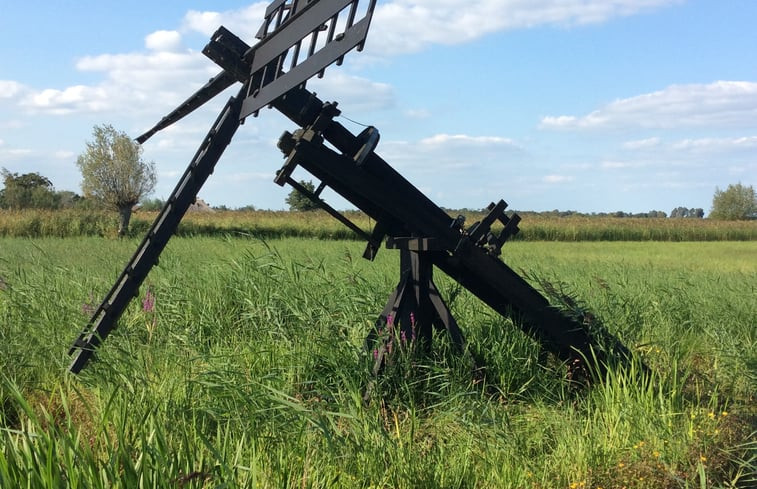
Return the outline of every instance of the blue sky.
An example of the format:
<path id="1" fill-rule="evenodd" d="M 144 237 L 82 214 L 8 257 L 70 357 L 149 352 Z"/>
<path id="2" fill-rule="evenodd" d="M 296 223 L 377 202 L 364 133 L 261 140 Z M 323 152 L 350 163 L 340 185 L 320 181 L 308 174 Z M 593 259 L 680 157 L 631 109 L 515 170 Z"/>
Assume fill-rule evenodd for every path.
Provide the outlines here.
<path id="1" fill-rule="evenodd" d="M 379 127 L 382 138 L 376 152 L 441 206 L 479 208 L 501 198 L 520 210 L 576 210 L 584 212 L 670 210 L 678 206 L 710 208 L 714 190 L 735 183 L 757 186 L 757 2 L 750 0 L 439 0 L 433 1 L 379 0 L 365 51 L 349 54 L 343 66 L 329 68 L 324 78 L 308 84 L 323 100 L 337 100 L 346 118 Z M 50 178 L 57 189 L 79 191 L 80 175 L 75 163 L 96 124 L 110 123 L 136 138 L 216 73 L 218 68 L 200 53 L 212 32 L 222 24 L 252 44 L 267 2 L 221 1 L 108 2 L 84 0 L 73 3 L 32 0 L 22 2 L 0 0 L 0 166 L 19 173 L 36 171 Z M 212 205 L 281 209 L 288 191 L 271 182 L 283 159 L 274 145 L 280 134 L 294 126 L 273 110 L 263 110 L 257 119 L 247 119 L 199 196 Z M 143 157 L 156 162 L 159 178 L 154 197 L 167 197 L 230 92 L 145 143 Z M 335 195 L 325 195 L 338 208 L 348 205 Z M 343 118 L 341 122 L 356 133 L 363 128 Z"/>

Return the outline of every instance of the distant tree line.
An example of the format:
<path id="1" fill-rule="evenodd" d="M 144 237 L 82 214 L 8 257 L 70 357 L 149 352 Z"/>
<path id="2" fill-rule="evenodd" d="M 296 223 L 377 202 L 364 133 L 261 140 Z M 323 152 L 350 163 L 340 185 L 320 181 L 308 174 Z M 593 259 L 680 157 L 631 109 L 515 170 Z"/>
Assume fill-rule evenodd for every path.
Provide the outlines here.
<path id="1" fill-rule="evenodd" d="M 677 207 L 671 211 L 670 218 L 703 218 L 705 214 L 703 208 L 695 208 Z"/>
<path id="2" fill-rule="evenodd" d="M 606 212 L 595 212 L 587 213 L 571 210 L 560 210 L 557 209 L 549 211 L 513 211 L 524 217 L 527 216 L 534 216 L 554 218 L 579 217 L 594 217 L 601 218 L 605 217 L 624 218 L 667 218 L 668 214 L 664 211 L 658 210 L 653 210 L 646 212 L 635 213 L 622 211 Z M 670 217 L 704 217 L 704 213 L 703 209 L 685 208 L 681 207 L 674 209 L 671 213 Z M 487 213 L 488 209 L 469 209 L 445 209 L 448 213 L 453 214 Z M 685 210 L 685 216 L 680 214 L 679 208 Z"/>
<path id="3" fill-rule="evenodd" d="M 555 209 L 550 211 L 514 211 L 522 216 L 533 215 L 544 217 L 595 217 L 635 218 L 664 218 L 668 217 L 666 212 L 659 210 L 653 210 L 646 212 L 634 213 L 622 211 L 606 212 L 596 212 L 586 213 L 570 210 L 563 211 Z M 488 212 L 486 209 L 477 212 Z"/>
<path id="4" fill-rule="evenodd" d="M 56 191 L 49 179 L 35 172 L 22 174 L 13 173 L 4 168 L 0 171 L 3 181 L 3 187 L 0 191 L 0 208 L 13 210 L 30 209 L 61 209 L 82 207 L 86 205 L 83 198 L 74 192 L 68 191 Z"/>
<path id="5" fill-rule="evenodd" d="M 159 211 L 166 202 L 158 198 L 145 198 L 155 184 L 155 172 L 153 163 L 145 164 L 139 156 L 139 149 L 126 145 L 131 143 L 123 133 L 118 133 L 111 126 L 96 127 L 95 135 L 106 141 L 97 141 L 99 153 L 108 153 L 107 148 L 120 144 L 126 147 L 128 165 L 119 166 L 118 162 L 106 161 L 93 150 L 93 143 L 88 144 L 88 151 L 81 156 L 78 163 L 82 170 L 87 198 L 71 191 L 56 191 L 52 183 L 47 177 L 35 172 L 20 174 L 11 172 L 4 168 L 0 169 L 3 187 L 0 191 L 0 209 L 20 210 L 25 209 L 87 209 L 106 206 L 123 213 L 137 206 L 145 211 Z M 739 183 L 730 185 L 724 190 L 716 188 L 711 209 L 708 218 L 722 220 L 746 220 L 757 219 L 757 196 L 752 186 L 745 186 Z M 530 211 L 517 211 L 521 216 L 564 217 L 664 218 L 705 218 L 704 208 L 675 207 L 669 214 L 660 210 L 637 213 L 621 211 L 584 213 L 572 210 Z M 93 185 L 106 186 L 98 182 L 92 183 L 93 177 L 105 175 L 112 180 L 118 177 L 131 185 L 126 192 L 110 195 L 101 190 L 102 196 L 92 190 Z M 294 188 L 285 200 L 291 211 L 307 211 L 319 208 L 309 199 Z M 486 213 L 487 209 L 443 209 L 452 215 Z M 255 207 L 251 204 L 234 210 L 222 204 L 212 209 L 227 211 L 255 211 Z M 301 186 L 311 193 L 315 191 L 314 183 L 307 181 L 300 181 Z M 97 171 L 83 168 L 86 157 L 95 161 L 91 164 Z M 128 222 L 128 218 L 121 225 L 120 233 L 124 233 Z"/>

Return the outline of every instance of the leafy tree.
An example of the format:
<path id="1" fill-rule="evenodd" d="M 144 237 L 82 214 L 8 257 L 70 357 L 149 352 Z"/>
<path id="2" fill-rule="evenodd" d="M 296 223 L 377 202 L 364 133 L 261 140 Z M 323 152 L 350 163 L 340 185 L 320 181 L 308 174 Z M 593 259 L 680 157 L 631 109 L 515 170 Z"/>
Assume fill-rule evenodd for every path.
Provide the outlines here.
<path id="1" fill-rule="evenodd" d="M 79 195 L 74 192 L 70 191 L 59 191 L 55 193 L 58 198 L 58 209 L 64 209 L 77 208 L 82 204 L 83 198 Z"/>
<path id="2" fill-rule="evenodd" d="M 60 197 L 54 190 L 50 180 L 36 172 L 23 174 L 12 173 L 4 168 L 0 172 L 2 174 L 4 186 L 0 200 L 0 205 L 5 208 L 15 209 L 34 208 L 39 208 L 50 209 L 58 207 L 60 201 Z"/>
<path id="3" fill-rule="evenodd" d="M 753 219 L 757 218 L 757 197 L 752 186 L 745 186 L 740 183 L 728 185 L 727 190 L 721 190 L 717 187 L 713 197 L 712 208 L 708 217 L 715 219 L 730 220 L 740 220 Z"/>
<path id="4" fill-rule="evenodd" d="M 285 200 L 286 203 L 289 207 L 290 211 L 311 211 L 319 208 L 317 204 L 316 204 L 296 189 L 293 189 L 289 194 Z M 315 193 L 315 187 L 312 181 L 302 181 L 298 182 L 310 193 Z"/>
<path id="5" fill-rule="evenodd" d="M 83 180 L 81 186 L 85 196 L 94 200 L 106 208 L 118 211 L 120 216 L 118 233 L 121 237 L 127 233 L 133 207 L 145 196 L 153 191 L 156 181 L 155 162 L 146 162 L 141 158 L 142 148 L 123 132 L 119 132 L 110 125 L 94 126 L 92 141 L 86 143 L 86 150 L 77 158 L 77 164 L 82 174 Z"/>
<path id="6" fill-rule="evenodd" d="M 704 218 L 704 210 L 701 208 L 688 208 L 680 206 L 682 207 L 677 207 L 671 211 L 670 218 Z"/>

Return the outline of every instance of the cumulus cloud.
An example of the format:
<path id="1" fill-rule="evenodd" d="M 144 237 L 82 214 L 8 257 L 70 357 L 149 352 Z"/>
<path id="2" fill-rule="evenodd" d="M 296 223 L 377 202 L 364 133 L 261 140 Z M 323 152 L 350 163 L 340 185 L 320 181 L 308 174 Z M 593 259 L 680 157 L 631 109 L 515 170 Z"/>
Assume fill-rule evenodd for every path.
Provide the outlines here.
<path id="1" fill-rule="evenodd" d="M 183 100 L 219 69 L 199 53 L 187 49 L 175 52 L 158 49 L 175 49 L 180 39 L 165 30 L 153 37 L 149 36 L 146 44 L 154 49 L 145 53 L 107 54 L 83 57 L 77 61 L 76 66 L 79 71 L 104 73 L 104 80 L 95 85 L 75 85 L 61 89 L 49 88 L 37 91 L 26 90 L 18 103 L 29 111 L 61 115 L 118 111 L 128 114 L 157 110 L 162 111 L 168 110 Z"/>
<path id="2" fill-rule="evenodd" d="M 584 116 L 561 115 L 544 117 L 541 121 L 540 127 L 547 129 L 564 129 L 568 130 L 622 128 L 640 128 L 667 129 L 681 127 L 743 126 L 752 128 L 757 117 L 757 82 L 741 81 L 718 81 L 708 84 L 672 85 L 662 90 L 614 101 Z"/>
<path id="3" fill-rule="evenodd" d="M 27 90 L 22 84 L 15 81 L 7 80 L 0 80 L 0 99 L 11 99 L 17 97 L 23 93 Z"/>
<path id="4" fill-rule="evenodd" d="M 254 3 L 242 8 L 223 12 L 190 10 L 185 16 L 182 23 L 182 29 L 186 31 L 197 32 L 209 38 L 221 24 L 251 44 L 263 20 L 265 11 L 269 3 L 268 1 Z"/>
<path id="5" fill-rule="evenodd" d="M 483 0 L 472 2 L 465 0 L 439 0 L 432 2 L 416 0 L 396 0 L 377 5 L 372 24 L 372 39 L 381 39 L 380 50 L 385 56 L 419 51 L 433 44 L 457 44 L 471 41 L 498 31 L 528 28 L 543 25 L 572 26 L 601 23 L 616 18 L 650 11 L 681 2 L 683 0 Z M 370 53 L 379 50 L 378 43 L 369 41 L 367 49 Z"/>
<path id="6" fill-rule="evenodd" d="M 145 37 L 145 52 L 136 52 L 85 56 L 76 61 L 76 69 L 85 72 L 103 73 L 103 82 L 91 85 L 78 85 L 62 88 L 50 88 L 34 91 L 12 81 L 0 81 L 0 98 L 18 98 L 20 105 L 30 111 L 61 115 L 76 113 L 85 113 L 119 111 L 125 113 L 152 111 L 162 112 L 170 109 L 182 101 L 209 78 L 218 73 L 219 68 L 199 52 L 184 46 L 182 32 L 198 32 L 208 36 L 222 24 L 240 27 L 239 35 L 251 37 L 260 24 L 267 2 L 261 2 L 241 9 L 224 12 L 188 12 L 178 30 L 158 30 Z"/>
<path id="7" fill-rule="evenodd" d="M 101 83 L 31 91 L 13 81 L 0 81 L 0 98 L 20 98 L 22 106 L 30 110 L 60 115 L 81 112 L 120 111 L 131 113 L 149 108 L 155 111 L 170 109 L 217 72 L 218 68 L 197 51 L 184 47 L 184 36 L 193 33 L 209 36 L 222 24 L 251 43 L 261 23 L 268 1 L 261 1 L 239 9 L 220 12 L 190 10 L 175 29 L 158 30 L 145 37 L 146 52 L 86 56 L 77 61 L 76 68 L 82 71 L 103 73 L 105 78 Z M 574 25 L 602 22 L 615 17 L 629 15 L 673 4 L 676 0 L 543 0 L 537 2 L 521 0 L 483 0 L 474 6 L 461 0 L 440 0 L 432 4 L 414 0 L 397 0 L 379 4 L 374 17 L 371 38 L 380 39 L 382 56 L 417 50 L 434 43 L 449 44 L 465 42 L 499 30 L 521 28 L 544 24 Z M 325 80 L 313 80 L 313 86 L 339 99 L 342 105 L 353 111 L 392 107 L 395 102 L 391 86 L 349 76 L 334 69 Z M 410 115 L 425 116 L 424 112 Z"/>
<path id="8" fill-rule="evenodd" d="M 207 36 L 212 35 L 221 23 L 221 15 L 219 12 L 211 11 L 197 11 L 191 10 L 184 16 L 184 28 L 191 31 L 195 31 Z"/>
<path id="9" fill-rule="evenodd" d="M 159 30 L 148 35 L 145 39 L 145 45 L 147 49 L 154 51 L 162 51 L 175 52 L 181 50 L 182 43 L 181 34 L 174 30 Z"/>
<path id="10" fill-rule="evenodd" d="M 78 85 L 61 90 L 53 89 L 47 89 L 29 95 L 22 101 L 21 106 L 57 115 L 64 115 L 79 111 L 85 111 L 96 112 L 110 109 L 112 104 L 104 87 L 94 87 Z"/>
<path id="11" fill-rule="evenodd" d="M 197 32 L 209 36 L 221 25 L 225 25 L 241 37 L 252 41 L 258 29 L 268 2 L 259 2 L 244 8 L 222 12 L 207 12 L 191 11 L 186 14 L 179 30 L 157 30 L 145 37 L 146 51 L 125 53 L 84 56 L 76 62 L 76 69 L 85 72 L 103 73 L 104 81 L 93 85 L 79 85 L 62 88 L 48 88 L 37 91 L 28 90 L 15 82 L 0 82 L 0 98 L 19 96 L 21 106 L 31 111 L 58 115 L 118 111 L 129 114 L 149 112 L 159 113 L 169 110 L 182 101 L 207 80 L 219 72 L 219 68 L 199 52 L 183 46 L 183 33 Z M 394 95 L 389 85 L 347 75 L 337 70 L 324 79 L 311 82 L 320 92 L 339 100 L 342 106 L 352 111 L 367 110 L 394 106 Z"/>

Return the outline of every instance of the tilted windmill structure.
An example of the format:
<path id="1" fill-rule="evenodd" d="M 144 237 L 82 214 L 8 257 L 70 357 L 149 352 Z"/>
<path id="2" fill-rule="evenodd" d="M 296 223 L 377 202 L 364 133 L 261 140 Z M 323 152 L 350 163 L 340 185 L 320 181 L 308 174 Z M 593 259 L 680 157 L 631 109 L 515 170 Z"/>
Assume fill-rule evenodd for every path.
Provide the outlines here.
<path id="1" fill-rule="evenodd" d="M 382 244 L 400 251 L 400 281 L 381 312 L 368 341 L 378 341 L 378 330 L 391 321 L 397 332 L 412 333 L 429 346 L 434 328 L 448 332 L 454 345 L 464 348 L 464 336 L 433 281 L 433 270 L 438 268 L 502 316 L 513 317 L 515 323 L 563 361 L 576 362 L 595 359 L 600 368 L 615 357 L 627 362 L 631 354 L 615 339 L 552 307 L 547 299 L 500 259 L 500 250 L 507 240 L 518 232 L 519 215 L 505 213 L 507 205 L 502 199 L 489 205 L 487 215 L 467 228 L 463 216 L 450 216 L 403 177 L 376 153 L 380 132 L 372 125 L 355 136 L 334 118 L 341 114 L 336 102 L 324 102 L 306 88 L 306 82 L 314 76 L 323 76 L 326 67 L 340 63 L 350 50 L 362 51 L 376 3 L 372 0 L 275 0 L 268 6 L 255 44 L 249 45 L 222 26 L 214 34 L 202 52 L 221 67 L 221 72 L 137 140 L 141 144 L 233 85 L 241 84 L 237 94 L 228 100 L 140 245 L 71 348 L 70 372 L 79 373 L 116 326 L 117 321 L 138 290 L 243 121 L 266 107 L 274 108 L 297 125 L 296 130 L 283 134 L 278 144 L 286 159 L 274 180 L 276 184 L 292 186 L 367 241 L 364 257 L 372 261 Z M 327 186 L 376 221 L 371 232 L 366 232 L 323 200 L 321 194 Z M 296 167 L 302 167 L 320 181 L 315 191 L 309 191 L 291 177 Z M 384 348 L 377 344 L 377 370 L 383 361 Z M 502 226 L 497 233 L 491 227 L 498 221 Z"/>

